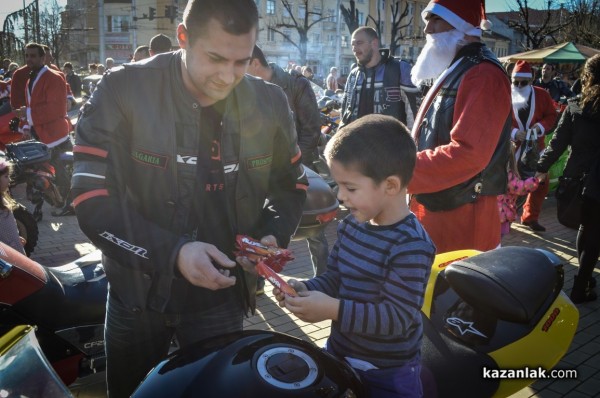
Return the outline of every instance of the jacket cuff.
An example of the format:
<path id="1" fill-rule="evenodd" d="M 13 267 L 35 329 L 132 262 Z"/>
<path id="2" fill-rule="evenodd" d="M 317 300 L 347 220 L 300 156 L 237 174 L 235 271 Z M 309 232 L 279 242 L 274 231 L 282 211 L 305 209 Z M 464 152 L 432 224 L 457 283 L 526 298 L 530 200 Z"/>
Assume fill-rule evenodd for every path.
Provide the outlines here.
<path id="1" fill-rule="evenodd" d="M 514 141 L 516 141 L 516 134 L 518 131 L 518 129 L 517 128 L 513 128 L 513 130 L 511 132 L 511 139 Z"/>
<path id="2" fill-rule="evenodd" d="M 545 134 L 545 129 L 542 124 L 538 122 L 533 126 L 538 126 L 540 130 L 540 134 L 538 134 L 538 137 L 544 136 Z"/>

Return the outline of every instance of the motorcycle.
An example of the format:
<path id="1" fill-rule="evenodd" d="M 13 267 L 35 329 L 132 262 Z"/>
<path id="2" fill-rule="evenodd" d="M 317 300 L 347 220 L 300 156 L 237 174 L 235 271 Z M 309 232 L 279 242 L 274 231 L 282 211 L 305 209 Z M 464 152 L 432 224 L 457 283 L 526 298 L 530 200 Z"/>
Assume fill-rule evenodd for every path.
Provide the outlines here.
<path id="1" fill-rule="evenodd" d="M 13 164 L 13 173 L 11 177 L 11 188 L 21 184 L 26 184 L 27 199 L 34 205 L 33 216 L 38 223 L 43 217 L 42 208 L 44 201 L 55 207 L 64 207 L 70 187 L 70 182 L 73 171 L 73 155 L 72 151 L 59 153 L 59 163 L 65 177 L 62 185 L 58 185 L 55 167 L 50 163 L 51 151 L 44 143 L 34 140 L 6 143 L 4 156 Z"/>
<path id="2" fill-rule="evenodd" d="M 578 323 L 578 311 L 562 290 L 564 277 L 562 261 L 549 251 L 523 247 L 505 247 L 482 253 L 472 250 L 437 254 L 427 286 L 422 313 L 424 332 L 422 352 L 423 377 L 426 396 L 452 397 L 461 396 L 506 397 L 531 384 L 536 377 L 532 374 L 520 379 L 485 379 L 486 368 L 491 375 L 504 369 L 551 369 L 559 362 L 572 342 Z M 135 393 L 136 397 L 161 396 L 161 391 L 169 391 L 165 396 L 188 396 L 198 391 L 210 391 L 209 396 L 263 396 L 266 391 L 272 396 L 321 396 L 362 397 L 362 387 L 348 367 L 316 347 L 292 336 L 270 331 L 244 331 L 230 335 L 220 336 L 174 352 L 151 371 Z M 102 334 L 106 293 L 106 280 L 98 251 L 62 267 L 48 269 L 0 243 L 0 336 L 11 328 L 23 324 L 37 325 L 37 335 L 44 353 L 65 384 L 69 385 L 78 377 L 103 370 L 105 365 Z"/>

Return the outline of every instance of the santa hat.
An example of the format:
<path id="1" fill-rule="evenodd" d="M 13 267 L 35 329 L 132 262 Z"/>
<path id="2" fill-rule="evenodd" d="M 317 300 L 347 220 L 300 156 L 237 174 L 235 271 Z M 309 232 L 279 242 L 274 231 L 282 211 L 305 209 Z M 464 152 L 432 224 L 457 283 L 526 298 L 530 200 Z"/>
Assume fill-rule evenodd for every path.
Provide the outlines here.
<path id="1" fill-rule="evenodd" d="M 480 37 L 483 30 L 491 30 L 491 22 L 485 18 L 485 0 L 431 0 L 422 13 L 422 17 L 424 21 L 428 13 L 434 14 L 443 19 L 459 31 L 467 35 Z"/>
<path id="2" fill-rule="evenodd" d="M 512 72 L 512 77 L 526 78 L 530 78 L 529 79 L 533 77 L 532 69 L 529 63 L 525 61 L 521 60 L 519 60 L 516 64 Z"/>

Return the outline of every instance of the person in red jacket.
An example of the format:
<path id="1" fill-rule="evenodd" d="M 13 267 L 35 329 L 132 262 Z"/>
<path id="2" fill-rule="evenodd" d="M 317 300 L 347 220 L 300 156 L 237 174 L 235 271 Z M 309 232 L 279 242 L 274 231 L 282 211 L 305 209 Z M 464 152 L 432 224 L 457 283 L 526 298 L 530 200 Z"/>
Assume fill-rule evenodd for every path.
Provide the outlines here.
<path id="1" fill-rule="evenodd" d="M 518 61 L 512 72 L 512 89 L 513 119 L 511 137 L 518 147 L 516 156 L 522 177 L 532 177 L 536 173 L 535 169 L 527 170 L 525 165 L 519 161 L 523 152 L 526 140 L 534 140 L 537 145 L 537 153 L 541 152 L 545 147 L 544 135 L 554 127 L 557 119 L 557 113 L 552 98 L 547 91 L 539 87 L 532 86 L 533 75 L 531 66 L 525 61 Z M 528 194 L 521 218 L 521 223 L 536 232 L 542 232 L 546 229 L 538 221 L 543 202 L 549 190 L 548 184 L 542 182 L 535 191 Z"/>
<path id="2" fill-rule="evenodd" d="M 13 110 L 16 110 L 25 106 L 26 105 L 25 90 L 26 84 L 30 74 L 31 69 L 28 65 L 24 65 L 13 72 L 11 83 L 11 88 L 10 103 Z"/>
<path id="3" fill-rule="evenodd" d="M 420 84 L 426 81 L 434 80 L 418 112 L 412 131 L 418 148 L 416 165 L 413 178 L 408 186 L 411 199 L 410 207 L 434 242 L 438 253 L 461 249 L 492 250 L 500 244 L 500 222 L 496 196 L 505 192 L 507 184 L 506 164 L 509 154 L 511 117 L 510 82 L 508 76 L 496 57 L 481 40 L 482 29 L 487 27 L 482 0 L 432 0 L 422 12 L 427 43 L 411 71 L 413 83 Z"/>

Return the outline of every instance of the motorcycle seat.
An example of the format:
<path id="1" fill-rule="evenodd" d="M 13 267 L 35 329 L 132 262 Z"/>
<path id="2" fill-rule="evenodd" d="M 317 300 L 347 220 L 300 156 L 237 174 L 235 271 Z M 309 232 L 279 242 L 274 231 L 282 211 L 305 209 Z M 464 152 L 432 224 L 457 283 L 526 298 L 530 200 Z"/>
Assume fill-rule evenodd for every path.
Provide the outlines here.
<path id="1" fill-rule="evenodd" d="M 459 296 L 473 307 L 496 316 L 501 319 L 511 322 L 528 323 L 533 319 L 549 296 L 560 291 L 562 278 L 557 277 L 557 265 L 561 264 L 556 257 L 547 252 L 525 247 L 503 247 L 454 262 L 445 269 L 445 278 Z"/>
<path id="2" fill-rule="evenodd" d="M 44 287 L 22 303 L 20 311 L 35 313 L 37 322 L 55 330 L 87 324 L 99 324 L 104 323 L 107 289 L 107 281 L 101 261 L 100 252 L 97 251 L 65 265 L 57 267 L 45 267 L 48 274 L 48 282 Z"/>

